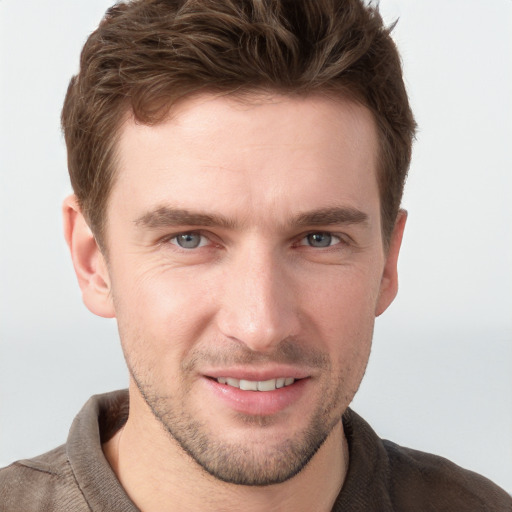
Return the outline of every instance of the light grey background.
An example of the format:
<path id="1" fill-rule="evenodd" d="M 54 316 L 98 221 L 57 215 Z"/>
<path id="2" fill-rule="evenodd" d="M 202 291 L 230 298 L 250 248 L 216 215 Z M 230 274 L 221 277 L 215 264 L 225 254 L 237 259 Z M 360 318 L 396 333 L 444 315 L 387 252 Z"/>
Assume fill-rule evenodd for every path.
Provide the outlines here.
<path id="1" fill-rule="evenodd" d="M 512 2 L 508 0 L 383 0 L 380 8 L 388 22 L 401 17 L 394 34 L 403 57 L 407 84 L 420 128 L 404 203 L 410 214 L 401 259 L 401 291 L 394 305 L 377 323 L 374 346 L 367 374 L 353 407 L 367 418 L 379 434 L 399 443 L 443 455 L 496 481 L 510 492 L 512 488 L 512 155 Z M 77 69 L 80 48 L 111 0 L 0 0 L 0 388 L 0 461 L 5 463 L 50 449 L 65 440 L 70 423 L 85 400 L 94 393 L 127 386 L 127 377 L 114 322 L 94 317 L 83 307 L 61 232 L 60 203 L 70 189 L 66 173 L 65 151 L 59 127 L 60 109 L 69 78 Z"/>

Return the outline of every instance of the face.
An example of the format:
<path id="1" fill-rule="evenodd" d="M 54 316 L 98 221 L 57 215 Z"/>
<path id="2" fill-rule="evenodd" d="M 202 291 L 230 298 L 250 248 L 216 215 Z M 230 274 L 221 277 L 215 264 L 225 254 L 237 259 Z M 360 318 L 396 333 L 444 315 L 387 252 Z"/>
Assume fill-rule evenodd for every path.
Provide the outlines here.
<path id="1" fill-rule="evenodd" d="M 285 481 L 302 469 L 337 425 L 360 384 L 369 355 L 375 315 L 383 311 L 394 297 L 393 285 L 396 260 L 384 253 L 381 236 L 380 207 L 376 173 L 377 135 L 371 113 L 354 103 L 313 97 L 305 98 L 272 97 L 243 103 L 228 97 L 200 96 L 181 103 L 165 123 L 151 127 L 128 120 L 123 128 L 119 146 L 118 174 L 109 203 L 107 218 L 108 280 L 123 347 L 135 390 L 144 399 L 150 412 L 189 455 L 212 475 L 224 481 L 249 485 L 263 485 Z"/>

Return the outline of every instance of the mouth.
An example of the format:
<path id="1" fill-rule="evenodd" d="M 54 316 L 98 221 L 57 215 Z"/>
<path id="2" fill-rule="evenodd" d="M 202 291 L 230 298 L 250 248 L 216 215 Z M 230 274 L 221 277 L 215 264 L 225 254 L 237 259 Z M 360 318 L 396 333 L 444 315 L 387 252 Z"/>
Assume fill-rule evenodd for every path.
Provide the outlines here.
<path id="1" fill-rule="evenodd" d="M 216 407 L 219 398 L 223 411 L 226 404 L 228 409 L 247 416 L 271 416 L 279 413 L 299 403 L 311 387 L 307 385 L 311 380 L 311 376 L 297 369 L 283 369 L 276 371 L 273 375 L 269 375 L 271 370 L 258 372 L 238 369 L 213 371 L 203 374 L 203 381 L 212 394 L 212 407 Z M 290 377 L 291 372 L 295 373 L 294 377 Z"/>
<path id="2" fill-rule="evenodd" d="M 255 391 L 266 392 L 290 386 L 296 382 L 296 379 L 291 377 L 283 377 L 260 381 L 256 381 L 226 377 L 220 377 L 216 378 L 211 378 L 221 384 L 233 387 L 245 391 Z"/>

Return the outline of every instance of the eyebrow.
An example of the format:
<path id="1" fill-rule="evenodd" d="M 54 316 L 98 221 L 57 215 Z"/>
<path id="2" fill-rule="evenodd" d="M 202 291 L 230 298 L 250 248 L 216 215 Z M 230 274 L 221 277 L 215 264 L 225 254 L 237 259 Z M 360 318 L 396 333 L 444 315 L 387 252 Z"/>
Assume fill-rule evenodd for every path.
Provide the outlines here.
<path id="1" fill-rule="evenodd" d="M 134 221 L 137 226 L 153 229 L 176 226 L 194 226 L 217 227 L 229 229 L 235 229 L 239 226 L 237 222 L 222 215 L 190 211 L 186 209 L 175 208 L 163 206 L 148 212 Z M 368 224 L 368 215 L 362 211 L 351 207 L 327 207 L 308 212 L 300 213 L 286 224 L 297 227 L 338 225 L 343 224 Z"/>
<path id="2" fill-rule="evenodd" d="M 351 207 L 330 207 L 303 213 L 298 215 L 292 224 L 302 227 L 309 226 L 323 226 L 343 224 L 368 224 L 368 215 L 362 211 Z"/>
<path id="3" fill-rule="evenodd" d="M 188 225 L 212 227 L 211 226 L 233 229 L 236 227 L 234 222 L 226 217 L 216 214 L 209 214 L 182 209 L 163 206 L 146 213 L 135 221 L 135 225 L 153 229 L 165 227 Z"/>

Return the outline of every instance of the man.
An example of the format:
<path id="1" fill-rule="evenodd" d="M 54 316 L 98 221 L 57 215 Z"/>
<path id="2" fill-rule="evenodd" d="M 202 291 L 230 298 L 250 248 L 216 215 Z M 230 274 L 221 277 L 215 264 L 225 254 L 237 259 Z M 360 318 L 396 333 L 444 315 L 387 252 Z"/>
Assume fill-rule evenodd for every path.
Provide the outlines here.
<path id="1" fill-rule="evenodd" d="M 77 417 L 66 445 L 35 459 L 16 463 L 0 473 L 1 510 L 317 510 L 510 510 L 512 500 L 491 482 L 441 459 L 381 441 L 363 420 L 348 408 L 362 378 L 368 360 L 375 316 L 384 312 L 397 293 L 397 260 L 407 214 L 399 208 L 415 126 L 403 84 L 397 52 L 377 12 L 357 1 L 273 2 L 139 0 L 112 8 L 83 49 L 80 73 L 70 84 L 62 116 L 74 193 L 64 204 L 65 232 L 86 306 L 97 315 L 116 318 L 130 375 L 130 391 L 92 398 Z"/>

